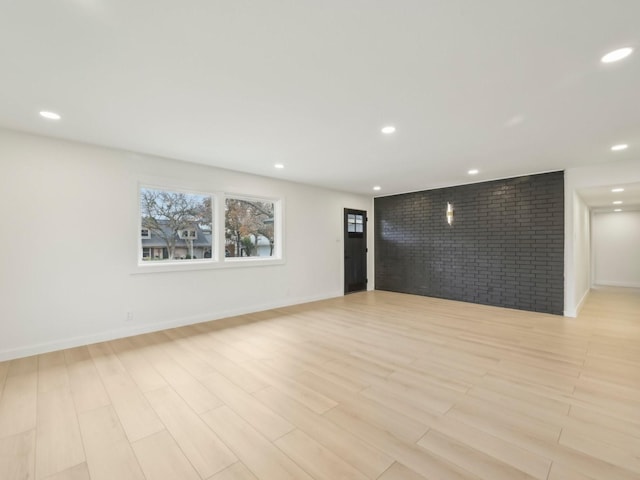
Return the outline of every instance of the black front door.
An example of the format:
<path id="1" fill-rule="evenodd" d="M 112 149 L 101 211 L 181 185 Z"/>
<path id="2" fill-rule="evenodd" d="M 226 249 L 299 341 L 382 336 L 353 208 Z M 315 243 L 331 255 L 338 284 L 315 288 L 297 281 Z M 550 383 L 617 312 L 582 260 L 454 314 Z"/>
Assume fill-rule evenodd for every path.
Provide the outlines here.
<path id="1" fill-rule="evenodd" d="M 367 286 L 367 242 L 366 238 L 367 222 L 366 211 L 348 209 L 344 209 L 344 252 L 345 256 L 344 269 L 345 275 L 344 292 L 347 293 L 366 290 Z"/>

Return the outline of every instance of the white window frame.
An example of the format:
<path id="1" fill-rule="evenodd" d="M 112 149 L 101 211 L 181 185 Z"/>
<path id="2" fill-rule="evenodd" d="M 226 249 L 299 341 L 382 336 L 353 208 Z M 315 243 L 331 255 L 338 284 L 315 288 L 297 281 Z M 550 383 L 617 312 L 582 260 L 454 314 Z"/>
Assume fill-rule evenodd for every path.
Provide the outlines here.
<path id="1" fill-rule="evenodd" d="M 221 239 L 221 249 L 222 255 L 221 259 L 224 263 L 229 265 L 254 264 L 263 264 L 283 263 L 283 200 L 278 198 L 259 196 L 252 196 L 244 194 L 237 194 L 225 193 L 220 203 L 222 219 L 221 225 L 224 233 L 226 230 L 225 208 L 227 199 L 235 199 L 253 202 L 269 202 L 274 204 L 274 251 L 272 256 L 268 257 L 260 257 L 256 256 L 248 257 L 225 257 L 224 254 L 226 243 L 225 235 L 223 234 Z"/>
<path id="2" fill-rule="evenodd" d="M 135 252 L 135 261 L 131 273 L 140 274 L 205 270 L 216 269 L 281 265 L 285 263 L 284 252 L 284 198 L 268 196 L 230 193 L 214 189 L 192 188 L 187 185 L 176 185 L 169 181 L 154 180 L 148 181 L 137 179 L 133 182 L 135 186 L 135 197 L 137 214 L 135 221 L 137 248 Z M 142 260 L 141 212 L 140 193 L 143 188 L 208 196 L 212 199 L 212 233 L 211 258 L 155 262 Z M 232 198 L 250 201 L 269 202 L 274 203 L 274 251 L 271 257 L 225 257 L 225 204 L 227 198 Z"/>
<path id="3" fill-rule="evenodd" d="M 142 236 L 138 234 L 138 242 L 136 268 L 133 273 L 141 273 L 175 271 L 208 268 L 217 261 L 218 252 L 216 248 L 217 242 L 216 217 L 219 198 L 215 193 L 194 189 L 161 184 L 142 182 L 138 182 L 136 190 L 137 208 L 137 228 L 140 233 L 143 228 L 141 224 L 142 213 L 140 199 L 140 194 L 142 189 L 148 189 L 202 196 L 211 198 L 212 210 L 212 227 L 211 258 L 207 258 L 183 260 L 165 260 L 156 262 L 142 259 Z M 182 232 L 178 232 L 178 236 L 182 239 Z"/>

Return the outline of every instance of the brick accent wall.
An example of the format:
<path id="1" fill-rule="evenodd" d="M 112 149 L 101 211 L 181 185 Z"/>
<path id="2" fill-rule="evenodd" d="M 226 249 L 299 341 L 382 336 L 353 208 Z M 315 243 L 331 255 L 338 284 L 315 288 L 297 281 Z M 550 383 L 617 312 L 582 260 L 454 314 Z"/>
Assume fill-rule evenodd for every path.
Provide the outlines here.
<path id="1" fill-rule="evenodd" d="M 375 289 L 386 290 L 555 314 L 563 314 L 564 259 L 564 172 L 555 172 L 378 198 L 374 200 L 375 222 Z M 446 220 L 447 201 L 453 204 L 454 218 L 452 226 Z"/>

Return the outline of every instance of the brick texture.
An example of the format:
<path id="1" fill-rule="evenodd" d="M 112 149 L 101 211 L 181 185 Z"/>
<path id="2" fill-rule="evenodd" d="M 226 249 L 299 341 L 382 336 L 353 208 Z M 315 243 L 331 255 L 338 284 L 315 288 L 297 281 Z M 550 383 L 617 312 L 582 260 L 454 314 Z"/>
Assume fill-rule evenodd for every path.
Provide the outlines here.
<path id="1" fill-rule="evenodd" d="M 408 293 L 555 314 L 563 314 L 564 259 L 564 172 L 554 172 L 482 183 L 375 198 L 375 289 Z M 445 214 L 448 201 L 455 207 L 453 225 L 448 225 Z"/>

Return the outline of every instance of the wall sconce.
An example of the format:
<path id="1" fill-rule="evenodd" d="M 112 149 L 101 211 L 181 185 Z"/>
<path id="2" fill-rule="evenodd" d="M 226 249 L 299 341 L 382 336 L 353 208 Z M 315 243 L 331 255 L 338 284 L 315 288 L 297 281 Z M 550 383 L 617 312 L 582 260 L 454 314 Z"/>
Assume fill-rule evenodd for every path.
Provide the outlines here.
<path id="1" fill-rule="evenodd" d="M 454 215 L 453 206 L 451 203 L 447 202 L 446 217 L 447 222 L 450 226 L 453 222 L 453 217 Z"/>

